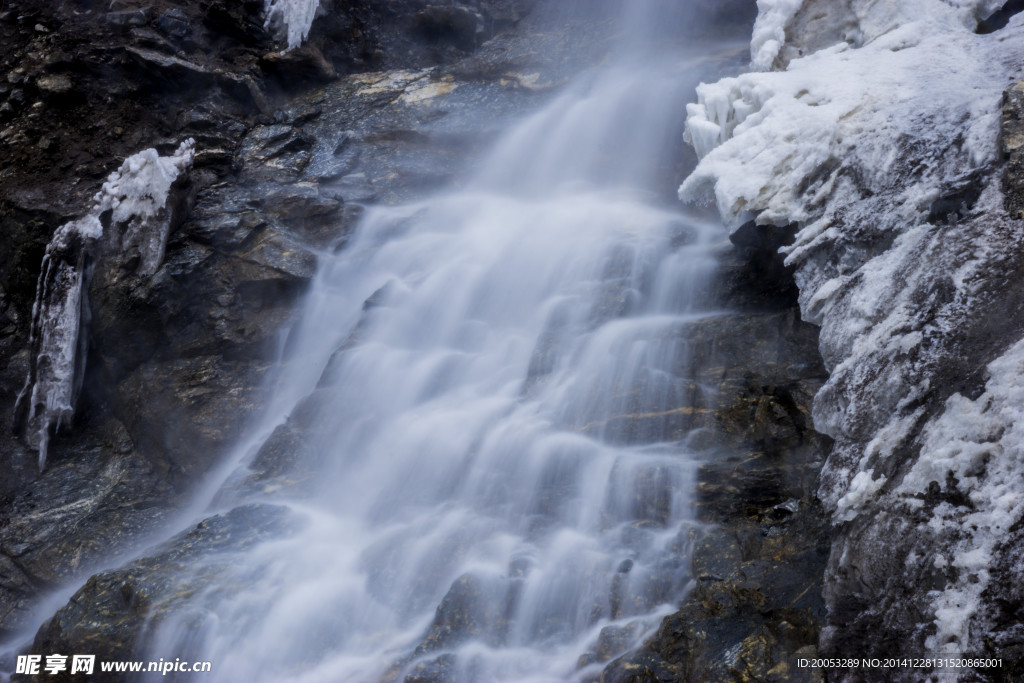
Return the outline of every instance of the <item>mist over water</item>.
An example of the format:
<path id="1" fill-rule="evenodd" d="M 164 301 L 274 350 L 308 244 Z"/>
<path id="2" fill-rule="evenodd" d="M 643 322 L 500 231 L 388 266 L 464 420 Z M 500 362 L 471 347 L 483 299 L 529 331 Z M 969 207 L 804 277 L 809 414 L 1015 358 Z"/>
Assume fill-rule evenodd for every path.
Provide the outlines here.
<path id="1" fill-rule="evenodd" d="M 323 260 L 301 317 L 289 337 L 266 427 L 247 436 L 236 449 L 239 465 L 214 505 L 266 501 L 288 506 L 301 523 L 296 534 L 257 545 L 217 570 L 218 579 L 169 620 L 155 626 L 150 655 L 213 661 L 222 681 L 393 681 L 434 667 L 461 681 L 562 681 L 592 679 L 611 658 L 640 643 L 684 595 L 690 579 L 688 533 L 695 525 L 692 498 L 696 460 L 687 447 L 688 408 L 715 388 L 697 384 L 681 339 L 686 324 L 717 313 L 702 303 L 725 235 L 719 226 L 687 214 L 653 192 L 675 160 L 685 106 L 704 67 L 692 54 L 619 49 L 623 57 L 583 74 L 541 110 L 507 131 L 461 189 L 403 206 L 370 208 L 345 250 Z M 283 414 L 304 436 L 293 469 L 254 488 L 244 486 L 247 465 Z M 658 26 L 658 3 L 626 3 L 622 44 L 643 45 L 642 32 Z"/>

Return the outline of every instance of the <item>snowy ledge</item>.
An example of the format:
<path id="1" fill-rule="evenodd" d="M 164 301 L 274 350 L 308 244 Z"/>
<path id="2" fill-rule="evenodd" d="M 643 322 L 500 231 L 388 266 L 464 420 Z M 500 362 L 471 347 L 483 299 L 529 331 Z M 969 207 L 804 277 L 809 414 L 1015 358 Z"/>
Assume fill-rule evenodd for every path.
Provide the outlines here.
<path id="1" fill-rule="evenodd" d="M 1012 525 L 1024 519 L 1024 504 L 1012 488 L 1024 479 L 1024 346 L 1024 325 L 1005 316 L 1022 286 L 1024 225 L 1006 215 L 999 181 L 1001 158 L 998 143 L 1003 90 L 1024 75 L 1024 15 L 1014 16 L 1005 28 L 987 36 L 974 33 L 978 21 L 1003 5 L 1000 0 L 902 0 L 898 3 L 847 0 L 844 12 L 820 0 L 761 0 L 751 47 L 753 68 L 762 70 L 698 87 L 698 103 L 688 106 L 687 135 L 702 161 L 679 190 L 683 201 L 716 203 L 730 230 L 752 220 L 763 225 L 796 225 L 796 241 L 784 250 L 795 271 L 804 318 L 821 326 L 820 348 L 831 377 L 814 401 L 815 428 L 837 440 L 823 473 L 820 494 L 839 530 L 827 577 L 826 596 L 833 608 L 853 592 L 865 623 L 915 634 L 931 652 L 979 652 L 991 610 L 984 606 L 999 590 L 993 566 L 1007 566 Z M 908 609 L 891 610 L 892 587 L 902 582 L 931 624 L 896 623 Z M 905 576 L 893 578 L 890 562 L 871 562 L 872 553 L 897 556 Z M 923 575 L 940 588 L 921 588 Z"/>

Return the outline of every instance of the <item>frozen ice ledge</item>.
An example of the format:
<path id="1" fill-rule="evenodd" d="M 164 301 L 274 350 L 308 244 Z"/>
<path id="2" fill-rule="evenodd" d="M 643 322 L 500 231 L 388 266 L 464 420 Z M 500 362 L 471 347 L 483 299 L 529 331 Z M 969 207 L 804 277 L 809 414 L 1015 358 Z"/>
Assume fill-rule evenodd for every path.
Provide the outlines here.
<path id="1" fill-rule="evenodd" d="M 753 72 L 699 86 L 697 103 L 688 107 L 687 137 L 702 160 L 679 190 L 684 201 L 715 203 L 732 230 L 747 222 L 796 228 L 795 240 L 783 250 L 799 284 L 802 316 L 821 327 L 820 349 L 831 376 L 813 404 L 815 427 L 836 440 L 823 472 L 819 495 L 832 515 L 834 539 L 825 582 L 829 621 L 822 637 L 822 652 L 862 656 L 934 652 L 999 655 L 1019 661 L 1024 642 L 1015 612 L 1024 601 L 1024 494 L 1024 315 L 1024 222 L 1009 189 L 1021 185 L 1024 168 L 1020 78 L 1024 61 L 1024 16 L 1018 14 L 997 31 L 981 36 L 977 24 L 1005 3 L 989 0 L 820 1 L 758 0 L 760 12 L 751 45 Z"/>
<path id="2" fill-rule="evenodd" d="M 87 349 L 82 329 L 89 312 L 87 296 L 90 274 L 97 259 L 114 252 L 138 275 L 152 275 L 160 267 L 173 218 L 168 200 L 172 187 L 192 166 L 194 141 L 190 139 L 182 143 L 172 155 L 160 156 L 155 149 L 147 149 L 126 159 L 118 171 L 112 173 L 94 198 L 90 211 L 82 218 L 66 223 L 57 229 L 45 250 L 32 311 L 30 339 L 31 362 L 25 385 L 17 399 L 15 424 L 29 445 L 38 451 L 40 470 L 45 466 L 48 443 L 52 433 L 72 418 L 82 379 Z"/>

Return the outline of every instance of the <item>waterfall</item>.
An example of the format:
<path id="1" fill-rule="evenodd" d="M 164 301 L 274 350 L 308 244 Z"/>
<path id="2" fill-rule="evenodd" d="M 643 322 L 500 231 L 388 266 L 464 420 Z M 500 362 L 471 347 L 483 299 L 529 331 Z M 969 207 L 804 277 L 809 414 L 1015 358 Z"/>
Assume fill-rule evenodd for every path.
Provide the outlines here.
<path id="1" fill-rule="evenodd" d="M 646 54 L 583 73 L 546 106 L 504 133 L 463 186 L 405 206 L 370 207 L 343 251 L 323 258 L 299 322 L 291 332 L 271 408 L 288 416 L 239 444 L 240 466 L 215 499 L 220 507 L 266 501 L 289 508 L 300 529 L 289 536 L 254 544 L 239 558 L 189 568 L 198 574 L 217 571 L 217 580 L 151 629 L 150 653 L 210 661 L 234 681 L 490 680 L 529 681 L 592 680 L 609 660 L 639 643 L 684 596 L 691 578 L 688 543 L 696 522 L 692 503 L 697 457 L 689 444 L 714 389 L 699 382 L 684 341 L 686 326 L 720 313 L 703 304 L 725 239 L 721 227 L 650 191 L 676 161 L 672 150 L 682 134 L 682 113 L 703 66 L 692 54 Z M 289 462 L 268 464 L 268 454 L 285 452 Z"/>

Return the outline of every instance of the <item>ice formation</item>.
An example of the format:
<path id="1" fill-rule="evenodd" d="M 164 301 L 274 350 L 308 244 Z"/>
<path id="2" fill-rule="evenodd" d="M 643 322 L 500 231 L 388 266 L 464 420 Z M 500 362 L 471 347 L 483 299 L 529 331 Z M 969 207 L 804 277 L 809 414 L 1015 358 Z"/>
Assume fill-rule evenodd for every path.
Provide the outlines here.
<path id="1" fill-rule="evenodd" d="M 88 305 L 84 300 L 88 254 L 103 232 L 102 226 L 95 215 L 91 214 L 82 219 L 67 223 L 58 229 L 45 250 L 32 311 L 30 350 L 33 356 L 25 386 L 19 398 L 16 413 L 23 416 L 28 444 L 38 449 L 40 470 L 45 464 L 50 431 L 72 416 L 80 384 L 85 349 L 81 348 L 80 325 Z"/>
<path id="2" fill-rule="evenodd" d="M 751 43 L 751 62 L 753 67 L 759 70 L 769 70 L 786 40 L 786 28 L 802 5 L 804 0 L 758 0 L 757 4 L 759 11 L 753 31 Z"/>
<path id="3" fill-rule="evenodd" d="M 953 140 L 966 124 L 967 132 L 957 167 L 963 171 L 981 166 L 994 158 L 999 96 L 1007 81 L 1008 62 L 1015 56 L 1012 43 L 1000 42 L 1002 55 L 964 27 L 961 13 L 936 0 L 917 0 L 917 4 L 934 5 L 913 21 L 901 23 L 858 49 L 843 42 L 791 62 L 787 71 L 747 74 L 698 87 L 698 102 L 688 106 L 687 136 L 703 160 L 680 191 L 683 200 L 716 201 L 732 227 L 737 227 L 756 211 L 759 223 L 787 224 L 823 215 L 822 202 L 852 204 L 852 198 L 841 199 L 843 169 L 855 166 L 875 176 L 862 179 L 862 184 L 880 188 L 893 184 L 891 159 L 898 136 L 925 141 Z M 908 218 L 916 214 L 927 195 L 948 178 L 945 168 L 929 168 L 908 195 L 896 198 Z M 808 232 L 801 237 L 805 243 L 819 234 Z"/>
<path id="4" fill-rule="evenodd" d="M 300 46 L 307 36 L 318 11 L 321 0 L 265 0 L 266 26 L 280 26 L 286 34 L 289 50 Z"/>
<path id="5" fill-rule="evenodd" d="M 90 274 L 96 260 L 107 251 L 138 253 L 140 261 L 134 272 L 149 276 L 156 271 L 162 260 L 171 223 L 167 201 L 173 183 L 191 167 L 195 142 L 190 139 L 182 143 L 172 156 L 162 157 L 152 148 L 127 158 L 118 171 L 112 173 L 94 198 L 93 205 L 88 214 L 57 229 L 45 251 L 32 312 L 30 339 L 31 364 L 27 379 L 16 405 L 17 420 L 30 446 L 38 449 L 40 470 L 45 466 L 49 439 L 52 432 L 73 416 L 85 363 L 86 341 L 82 333 L 83 322 L 88 320 L 87 294 Z M 106 231 L 103 224 L 109 211 L 109 227 Z"/>
<path id="6" fill-rule="evenodd" d="M 991 577 L 989 569 L 998 546 L 1007 540 L 1011 527 L 1024 518 L 1024 501 L 1019 488 L 1021 474 L 1024 470 L 1024 343 L 1023 339 L 987 367 L 989 379 L 981 396 L 973 401 L 958 393 L 947 399 L 943 414 L 925 426 L 921 456 L 901 483 L 898 492 L 909 496 L 926 489 L 931 481 L 944 481 L 950 472 L 967 494 L 971 509 L 966 515 L 948 502 L 938 504 L 929 523 L 939 532 L 959 538 L 950 550 L 951 564 L 960 570 L 961 578 L 951 590 L 936 592 L 934 601 L 937 631 L 926 644 L 937 651 L 947 642 L 968 643 L 970 619 L 979 611 L 983 592 L 989 587 Z"/>
<path id="7" fill-rule="evenodd" d="M 796 239 L 785 251 L 798 283 L 803 316 L 821 327 L 820 347 L 831 377 L 814 401 L 814 425 L 837 440 L 823 474 L 820 494 L 838 524 L 855 525 L 838 557 L 834 547 L 830 580 L 839 581 L 855 555 L 871 542 L 901 544 L 910 567 L 928 561 L 945 583 L 923 598 L 934 619 L 926 645 L 934 651 L 965 652 L 978 645 L 979 606 L 991 579 L 986 567 L 1024 510 L 1009 497 L 1007 482 L 1024 476 L 1018 409 L 1024 398 L 1024 349 L 1011 343 L 1022 334 L 1000 311 L 1012 304 L 1011 284 L 1019 279 L 1021 224 L 1007 217 L 998 179 L 1000 104 L 1003 90 L 1022 75 L 1024 23 L 1020 14 L 991 36 L 973 33 L 978 20 L 1000 8 L 999 0 L 845 0 L 844 11 L 819 12 L 820 0 L 761 0 L 751 48 L 753 68 L 786 70 L 749 73 L 698 87 L 698 102 L 688 106 L 687 137 L 702 160 L 679 190 L 684 201 L 715 202 L 731 230 L 747 222 L 797 226 Z M 991 376 L 979 399 L 955 393 L 987 364 Z M 849 586 L 873 590 L 892 578 L 880 575 Z M 881 604 L 874 619 L 888 619 Z M 908 536 L 893 540 L 893 528 Z"/>
<path id="8" fill-rule="evenodd" d="M 758 0 L 759 13 L 753 31 L 751 43 L 751 63 L 753 68 L 762 71 L 785 66 L 793 59 L 841 42 L 860 47 L 899 26 L 914 22 L 924 16 L 939 12 L 973 30 L 979 20 L 988 17 L 1002 5 L 1005 0 L 902 0 L 898 2 L 881 2 L 874 0 Z M 935 7 L 940 2 L 945 7 Z"/>
<path id="9" fill-rule="evenodd" d="M 138 249 L 141 260 L 136 272 L 146 275 L 154 273 L 162 261 L 170 224 L 165 209 L 171 186 L 192 164 L 194 152 L 194 141 L 190 139 L 182 143 L 172 156 L 162 157 L 153 149 L 147 149 L 128 158 L 117 172 L 111 174 L 95 198 L 93 214 L 98 215 L 108 210 L 112 211 L 111 224 L 120 227 L 111 237 L 121 241 L 114 247 L 124 251 Z"/>

